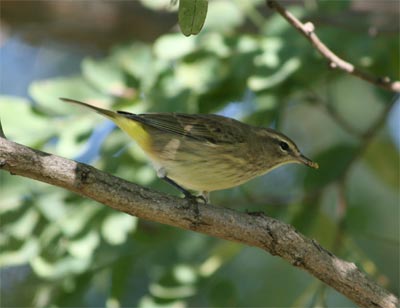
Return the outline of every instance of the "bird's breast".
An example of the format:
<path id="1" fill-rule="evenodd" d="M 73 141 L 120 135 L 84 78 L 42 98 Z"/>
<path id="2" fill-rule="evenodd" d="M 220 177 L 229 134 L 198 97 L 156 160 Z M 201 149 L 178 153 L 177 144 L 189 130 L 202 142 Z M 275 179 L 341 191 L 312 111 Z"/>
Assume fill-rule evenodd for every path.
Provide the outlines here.
<path id="1" fill-rule="evenodd" d="M 230 144 L 218 145 L 211 143 L 188 140 L 181 138 L 172 138 L 164 142 L 163 146 L 153 149 L 151 156 L 153 161 L 164 168 L 168 177 L 175 181 L 182 186 L 195 191 L 210 191 L 226 189 L 232 187 L 237 186 L 260 174 L 260 170 L 261 166 L 254 157 L 248 147 L 242 144 Z"/>

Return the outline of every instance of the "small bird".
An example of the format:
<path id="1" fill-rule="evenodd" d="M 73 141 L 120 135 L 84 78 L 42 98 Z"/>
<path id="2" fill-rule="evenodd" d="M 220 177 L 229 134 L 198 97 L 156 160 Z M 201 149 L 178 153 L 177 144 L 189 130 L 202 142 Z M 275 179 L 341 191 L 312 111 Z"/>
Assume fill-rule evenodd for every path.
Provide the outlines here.
<path id="1" fill-rule="evenodd" d="M 123 111 L 113 111 L 104 109 L 75 100 L 66 98 L 59 98 L 63 101 L 80 105 L 91 109 L 110 119 L 138 143 L 153 164 L 158 176 L 177 188 L 188 198 L 196 198 L 190 191 L 198 192 L 205 203 L 209 202 L 209 192 L 226 189 L 240 185 L 255 177 L 262 175 L 282 165 L 290 163 L 300 163 L 313 168 L 318 168 L 318 164 L 309 159 L 302 154 L 294 142 L 284 135 L 272 129 L 251 126 L 231 118 L 212 114 L 156 113 L 135 114 Z"/>

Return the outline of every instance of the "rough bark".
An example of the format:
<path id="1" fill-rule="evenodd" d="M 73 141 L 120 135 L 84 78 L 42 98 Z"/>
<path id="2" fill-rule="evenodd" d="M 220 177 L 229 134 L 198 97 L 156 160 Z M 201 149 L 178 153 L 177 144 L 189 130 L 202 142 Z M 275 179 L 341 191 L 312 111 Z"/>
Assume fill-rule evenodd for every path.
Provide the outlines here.
<path id="1" fill-rule="evenodd" d="M 261 248 L 271 254 L 283 258 L 294 266 L 301 268 L 341 293 L 362 307 L 397 307 L 398 299 L 393 295 L 368 278 L 354 264 L 340 259 L 322 247 L 314 240 L 308 238 L 301 234 L 289 225 L 259 213 L 242 213 L 231 209 L 201 204 L 199 205 L 200 215 L 196 215 L 192 205 L 186 200 L 153 191 L 100 171 L 90 166 L 26 147 L 10 141 L 4 138 L 0 138 L 0 169 L 8 171 L 12 174 L 26 177 L 70 190 L 85 197 L 91 198 L 112 208 L 140 218 L 206 234 L 223 239 Z"/>

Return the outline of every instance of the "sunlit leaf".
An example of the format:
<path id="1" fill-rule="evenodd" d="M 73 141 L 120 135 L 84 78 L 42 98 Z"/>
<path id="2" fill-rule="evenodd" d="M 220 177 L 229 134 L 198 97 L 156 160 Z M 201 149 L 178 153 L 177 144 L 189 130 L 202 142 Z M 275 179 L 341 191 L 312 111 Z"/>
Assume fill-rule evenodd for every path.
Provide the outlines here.
<path id="1" fill-rule="evenodd" d="M 204 33 L 199 39 L 199 43 L 204 49 L 204 51 L 207 51 L 214 54 L 218 55 L 218 57 L 224 58 L 228 57 L 231 53 L 231 50 L 227 43 L 224 39 L 224 37 L 221 33 L 215 32 L 210 32 L 208 33 Z"/>
<path id="2" fill-rule="evenodd" d="M 151 46 L 144 43 L 136 42 L 127 46 L 122 46 L 118 47 L 113 50 L 112 57 L 117 64 L 127 73 L 135 77 L 140 85 L 141 90 L 148 90 L 152 88 L 157 79 L 159 73 L 165 70 L 169 66 L 163 61 L 161 61 L 153 55 Z"/>
<path id="3" fill-rule="evenodd" d="M 173 4 L 177 2 L 173 0 L 139 0 L 145 7 L 153 10 L 157 10 L 176 11 L 178 8 L 179 7 Z"/>
<path id="4" fill-rule="evenodd" d="M 184 62 L 177 66 L 176 71 L 176 77 L 179 82 L 184 86 L 199 93 L 207 92 L 212 85 L 221 73 L 219 69 L 219 61 L 214 57 L 203 57 L 191 62 Z"/>
<path id="5" fill-rule="evenodd" d="M 195 50 L 195 43 L 196 37 L 187 38 L 183 37 L 179 32 L 174 34 L 168 34 L 161 37 L 156 40 L 154 44 L 154 50 L 155 54 L 158 58 L 168 60 L 172 60 L 180 58 Z"/>
<path id="6" fill-rule="evenodd" d="M 84 258 L 65 257 L 56 262 L 50 262 L 42 257 L 38 256 L 30 260 L 30 263 L 35 273 L 41 277 L 48 279 L 60 279 L 69 275 L 81 273 L 87 269 L 90 265 L 90 259 Z"/>
<path id="7" fill-rule="evenodd" d="M 40 196 L 37 198 L 38 204 L 39 210 L 40 208 L 42 214 L 50 221 L 56 221 L 64 218 L 67 213 L 67 208 L 64 199 L 67 191 L 59 190 L 54 190 L 53 192 L 49 192 Z"/>
<path id="8" fill-rule="evenodd" d="M 249 88 L 254 91 L 258 91 L 267 89 L 277 85 L 284 81 L 300 67 L 301 63 L 298 58 L 292 58 L 285 62 L 279 70 L 272 74 L 268 76 L 253 76 L 249 78 L 248 84 Z M 273 60 L 276 61 L 278 60 Z"/>
<path id="9" fill-rule="evenodd" d="M 84 150 L 87 146 L 87 139 L 81 137 L 88 136 L 96 127 L 96 121 L 98 124 L 98 126 L 102 125 L 106 120 L 99 115 L 85 109 L 84 112 L 87 112 L 87 114 L 82 114 L 83 116 L 71 118 L 68 118 L 72 121 L 65 121 L 59 124 L 60 125 L 58 139 L 54 147 L 53 151 L 58 154 L 72 159 L 78 157 Z M 83 110 L 79 107 L 74 107 L 75 111 Z"/>
<path id="10" fill-rule="evenodd" d="M 5 227 L 5 231 L 13 236 L 18 239 L 23 240 L 29 237 L 33 231 L 37 224 L 39 219 L 39 216 L 37 211 L 32 208 L 24 212 L 22 217 L 19 217 L 18 221 L 15 222 L 11 225 L 6 228 Z"/>
<path id="11" fill-rule="evenodd" d="M 196 290 L 194 286 L 189 285 L 171 286 L 165 286 L 158 284 L 152 284 L 149 286 L 149 290 L 152 295 L 159 298 L 166 299 L 173 299 L 180 298 L 189 297 L 194 295 Z"/>
<path id="12" fill-rule="evenodd" d="M 102 234 L 105 239 L 109 244 L 113 245 L 117 245 L 123 243 L 128 235 L 135 227 L 137 222 L 137 218 L 123 213 L 113 213 L 104 220 L 102 227 Z"/>
<path id="13" fill-rule="evenodd" d="M 174 301 L 162 302 L 157 301 L 156 299 L 149 296 L 144 296 L 140 301 L 138 307 L 141 308 L 181 308 L 185 307 L 185 305 L 183 301 L 178 300 Z"/>
<path id="14" fill-rule="evenodd" d="M 185 265 L 180 265 L 174 268 L 174 273 L 175 279 L 179 282 L 183 284 L 194 283 L 196 280 L 196 274 L 193 268 L 189 266 Z"/>
<path id="15" fill-rule="evenodd" d="M 80 232 L 86 227 L 87 227 L 94 215 L 96 215 L 102 208 L 101 206 L 90 200 L 85 200 L 82 202 L 76 203 L 70 206 L 69 210 L 65 218 L 58 221 L 57 224 L 58 228 L 62 230 L 63 234 L 69 237 L 75 236 Z"/>
<path id="16" fill-rule="evenodd" d="M 18 265 L 25 264 L 29 262 L 32 258 L 36 256 L 40 249 L 38 241 L 34 238 L 30 238 L 29 240 L 24 242 L 20 249 L 16 251 L 5 251 L 4 249 L 0 255 L 0 268 L 2 267 Z"/>
<path id="17" fill-rule="evenodd" d="M 244 20 L 243 12 L 239 8 L 234 1 L 224 0 L 219 0 L 217 1 L 210 1 L 208 11 L 207 17 L 207 21 L 204 27 L 204 31 L 210 31 L 212 30 L 221 32 L 228 31 L 233 31 L 235 27 L 239 26 Z"/>
<path id="18" fill-rule="evenodd" d="M 0 215 L 12 211 L 17 210 L 23 203 L 24 199 L 28 193 L 26 186 L 23 185 L 23 183 L 27 183 L 29 180 L 23 181 L 19 178 L 6 173 L 7 172 L 1 172 L 0 174 L 1 192 L 2 196 L 1 198 Z"/>
<path id="19" fill-rule="evenodd" d="M 29 101 L 23 98 L 0 96 L 0 118 L 4 132 L 9 139 L 25 145 L 34 145 L 37 143 L 44 142 L 56 133 L 49 128 L 49 124 L 52 120 L 52 118 L 48 118 L 35 113 Z"/>
<path id="20" fill-rule="evenodd" d="M 76 257 L 79 258 L 88 258 L 92 257 L 94 251 L 97 247 L 100 242 L 99 236 L 98 233 L 93 230 L 89 232 L 82 237 L 76 239 L 70 240 L 68 247 L 68 250 L 71 255 Z"/>
<path id="21" fill-rule="evenodd" d="M 61 77 L 59 78 L 51 79 L 33 82 L 30 86 L 29 93 L 38 105 L 41 111 L 54 115 L 62 115 L 71 114 L 72 110 L 71 105 L 59 100 L 60 97 L 65 97 L 88 102 L 97 100 L 98 101 L 109 102 L 111 98 L 106 98 L 103 94 L 92 86 L 82 77 Z"/>
<path id="22" fill-rule="evenodd" d="M 244 35 L 239 37 L 238 36 L 237 47 L 236 45 L 237 50 L 241 53 L 247 53 L 256 51 L 260 49 L 260 43 L 258 39 L 257 41 L 257 37 L 252 36 L 248 35 Z"/>
<path id="23" fill-rule="evenodd" d="M 262 49 L 262 53 L 258 55 L 254 58 L 254 64 L 258 67 L 263 67 L 274 68 L 278 67 L 281 63 L 279 52 L 283 45 L 283 41 L 279 38 L 269 37 L 268 38 L 262 39 L 258 47 Z M 284 65 L 290 65 L 285 63 L 284 63 Z M 296 64 L 290 64 L 294 66 Z M 290 67 L 286 69 L 289 70 Z M 292 61 L 293 59 L 288 60 Z"/>
<path id="24" fill-rule="evenodd" d="M 82 73 L 85 78 L 102 93 L 109 94 L 120 97 L 128 96 L 133 94 L 133 89 L 131 89 L 126 86 L 125 79 L 123 73 L 119 67 L 110 59 L 100 60 L 95 60 L 91 58 L 85 58 L 82 63 Z"/>

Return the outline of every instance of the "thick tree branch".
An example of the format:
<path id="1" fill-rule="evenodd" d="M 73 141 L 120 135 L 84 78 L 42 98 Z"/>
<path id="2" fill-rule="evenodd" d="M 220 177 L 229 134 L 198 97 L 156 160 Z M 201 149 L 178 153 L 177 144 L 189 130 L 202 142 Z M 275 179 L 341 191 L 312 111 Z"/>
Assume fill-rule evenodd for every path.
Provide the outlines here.
<path id="1" fill-rule="evenodd" d="M 274 255 L 280 256 L 295 266 L 303 269 L 335 289 L 362 307 L 396 307 L 398 303 L 397 298 L 369 279 L 352 263 L 347 262 L 338 258 L 323 248 L 315 241 L 307 238 L 299 233 L 291 226 L 261 214 L 242 213 L 226 208 L 200 204 L 200 215 L 196 216 L 193 210 L 189 207 L 186 200 L 153 191 L 102 172 L 90 166 L 26 147 L 0 137 L 0 168 L 8 171 L 12 174 L 19 175 L 64 188 L 102 203 L 114 209 L 145 219 L 185 229 L 203 233 L 224 239 L 260 248 Z"/>
<path id="2" fill-rule="evenodd" d="M 300 21 L 292 14 L 274 0 L 266 0 L 266 2 L 269 7 L 274 9 L 281 15 L 295 28 L 305 37 L 309 40 L 318 52 L 329 61 L 329 66 L 334 69 L 339 69 L 343 71 L 387 90 L 400 93 L 400 81 L 391 81 L 389 77 L 377 77 L 360 70 L 350 63 L 340 58 L 323 43 L 314 32 L 314 26 L 310 21 L 304 24 Z"/>

